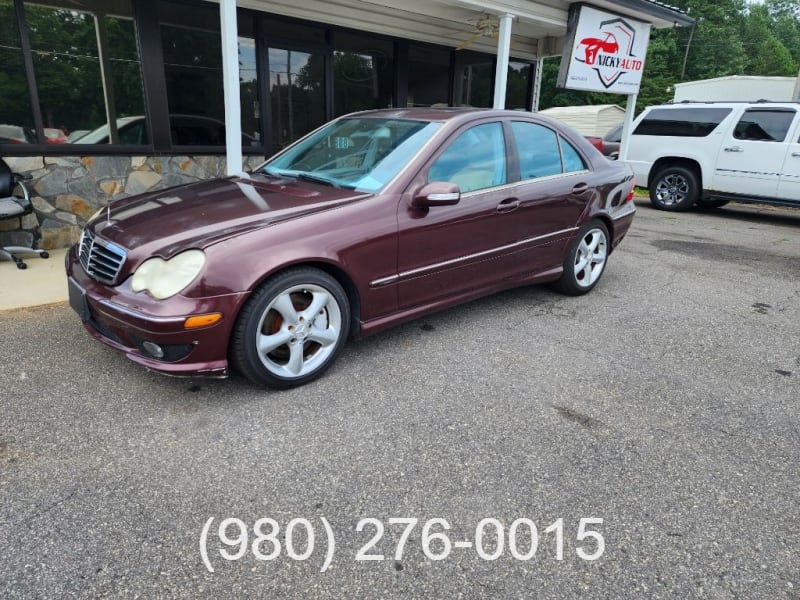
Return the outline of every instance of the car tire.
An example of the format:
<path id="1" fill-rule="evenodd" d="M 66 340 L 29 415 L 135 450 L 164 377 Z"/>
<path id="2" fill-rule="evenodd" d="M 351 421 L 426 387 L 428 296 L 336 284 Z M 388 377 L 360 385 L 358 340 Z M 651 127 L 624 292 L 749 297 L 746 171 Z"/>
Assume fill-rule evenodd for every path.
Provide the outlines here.
<path id="1" fill-rule="evenodd" d="M 270 278 L 259 287 L 247 301 L 238 318 L 232 335 L 230 352 L 232 364 L 239 372 L 258 385 L 279 389 L 286 389 L 302 385 L 319 377 L 332 363 L 348 337 L 350 325 L 350 304 L 346 293 L 336 279 L 321 270 L 310 268 L 299 268 L 285 271 Z"/>
<path id="2" fill-rule="evenodd" d="M 684 211 L 692 207 L 699 198 L 699 188 L 698 179 L 694 171 L 686 167 L 675 165 L 671 165 L 660 170 L 653 178 L 649 190 L 651 202 L 657 209 L 669 211 Z"/>
<path id="3" fill-rule="evenodd" d="M 576 296 L 586 294 L 596 286 L 604 272 L 611 246 L 607 227 L 603 222 L 594 219 L 583 226 L 570 246 L 563 264 L 563 271 L 560 279 L 553 284 L 554 288 L 564 294 Z"/>
<path id="4" fill-rule="evenodd" d="M 702 210 L 709 210 L 719 208 L 728 204 L 730 200 L 718 199 L 714 199 L 710 200 L 699 200 L 697 203 L 698 208 Z"/>

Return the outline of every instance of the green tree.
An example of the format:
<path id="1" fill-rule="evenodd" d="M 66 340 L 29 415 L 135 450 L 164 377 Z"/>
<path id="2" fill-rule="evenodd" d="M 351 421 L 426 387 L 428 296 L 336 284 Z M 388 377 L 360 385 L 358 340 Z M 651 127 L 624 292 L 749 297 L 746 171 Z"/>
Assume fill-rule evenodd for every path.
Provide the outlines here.
<path id="1" fill-rule="evenodd" d="M 647 106 L 662 103 L 669 100 L 673 97 L 673 86 L 678 78 L 678 73 L 683 57 L 677 45 L 676 34 L 673 30 L 657 30 L 652 32 L 639 93 L 637 100 L 637 111 Z"/>
<path id="2" fill-rule="evenodd" d="M 748 11 L 741 24 L 741 37 L 747 52 L 748 61 L 743 74 L 768 76 L 793 75 L 797 72 L 797 63 L 787 48 L 774 34 L 775 17 L 766 6 L 753 6 Z"/>

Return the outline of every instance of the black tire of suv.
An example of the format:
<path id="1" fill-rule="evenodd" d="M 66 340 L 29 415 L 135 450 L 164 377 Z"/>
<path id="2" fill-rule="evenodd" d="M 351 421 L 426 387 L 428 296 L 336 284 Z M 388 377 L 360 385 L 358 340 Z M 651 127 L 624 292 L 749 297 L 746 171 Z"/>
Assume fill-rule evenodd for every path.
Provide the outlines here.
<path id="1" fill-rule="evenodd" d="M 653 178 L 649 190 L 650 199 L 655 208 L 667 211 L 684 211 L 690 209 L 699 198 L 699 186 L 696 174 L 689 168 L 678 165 L 668 165 L 660 170 Z"/>

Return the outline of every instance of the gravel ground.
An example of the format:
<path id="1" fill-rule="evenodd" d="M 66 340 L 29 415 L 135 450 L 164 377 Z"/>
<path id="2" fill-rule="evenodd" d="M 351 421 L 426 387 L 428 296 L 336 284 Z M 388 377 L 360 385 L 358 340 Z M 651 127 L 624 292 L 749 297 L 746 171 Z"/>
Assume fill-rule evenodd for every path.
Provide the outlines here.
<path id="1" fill-rule="evenodd" d="M 240 378 L 226 380 L 172 379 L 146 372 L 91 339 L 65 304 L 0 313 L 0 598 L 731 598 L 754 599 L 800 598 L 800 534 L 797 527 L 800 476 L 800 210 L 737 206 L 709 213 L 664 214 L 641 204 L 629 236 L 612 256 L 602 283 L 588 296 L 567 299 L 542 286 L 513 290 L 448 310 L 350 345 L 324 378 L 298 391 L 264 392 Z M 537 527 L 538 548 L 532 559 L 519 560 L 531 547 L 531 523 Z M 406 540 L 395 518 L 418 518 Z M 329 523 L 335 545 L 329 567 L 321 572 L 332 545 L 324 524 Z M 578 540 L 582 518 L 602 520 L 583 524 L 590 537 Z M 449 552 L 441 538 L 444 525 L 431 519 L 446 519 Z M 315 538 L 307 559 L 309 524 Z M 276 548 L 281 550 L 273 560 L 259 560 Z M 382 560 L 356 560 L 359 552 Z"/>

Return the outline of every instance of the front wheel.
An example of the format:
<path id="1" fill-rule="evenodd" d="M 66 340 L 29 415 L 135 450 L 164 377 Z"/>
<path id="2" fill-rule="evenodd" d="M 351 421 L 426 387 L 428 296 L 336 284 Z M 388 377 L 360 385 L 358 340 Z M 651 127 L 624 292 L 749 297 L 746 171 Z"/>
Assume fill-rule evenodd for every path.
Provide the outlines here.
<path id="1" fill-rule="evenodd" d="M 658 209 L 669 211 L 678 211 L 689 210 L 699 197 L 699 186 L 697 176 L 691 169 L 682 166 L 675 165 L 665 167 L 655 175 L 649 189 L 651 202 Z"/>
<path id="2" fill-rule="evenodd" d="M 256 384 L 282 389 L 300 386 L 320 376 L 331 364 L 347 338 L 350 321 L 350 307 L 346 293 L 335 279 L 323 271 L 311 268 L 301 268 L 283 272 L 269 279 L 256 291 L 243 308 L 233 331 L 231 347 L 231 359 L 237 370 Z"/>
<path id="3" fill-rule="evenodd" d="M 608 229 L 600 220 L 593 220 L 582 227 L 576 238 L 571 244 L 563 264 L 563 272 L 561 278 L 553 285 L 557 290 L 568 295 L 582 295 L 592 290 L 598 282 L 604 271 L 610 249 Z"/>

